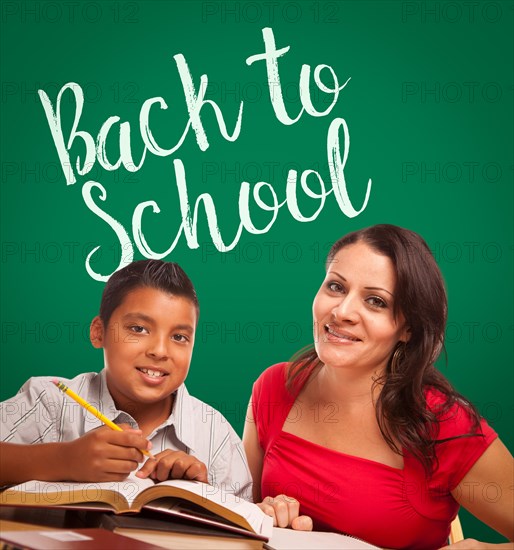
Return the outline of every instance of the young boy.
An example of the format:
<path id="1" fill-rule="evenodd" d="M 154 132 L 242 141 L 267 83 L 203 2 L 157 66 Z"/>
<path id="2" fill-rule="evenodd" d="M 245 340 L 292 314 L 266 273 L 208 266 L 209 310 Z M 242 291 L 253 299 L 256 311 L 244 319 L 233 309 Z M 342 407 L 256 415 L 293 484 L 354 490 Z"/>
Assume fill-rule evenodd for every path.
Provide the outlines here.
<path id="1" fill-rule="evenodd" d="M 164 480 L 170 478 L 196 479 L 245 496 L 251 480 L 241 442 L 231 426 L 221 414 L 188 394 L 184 383 L 190 364 L 199 312 L 198 300 L 192 282 L 177 264 L 154 260 L 133 262 L 112 275 L 104 288 L 99 315 L 91 322 L 90 337 L 94 348 L 103 348 L 105 368 L 99 373 L 87 373 L 63 382 L 111 420 L 123 427 L 123 431 L 114 431 L 58 390 L 50 377 L 31 378 L 14 397 L 0 404 L 0 484 L 19 483 L 32 479 L 51 481 L 65 480 L 90 482 L 123 480 L 138 467 L 137 477 Z M 151 451 L 155 458 L 149 458 L 141 468 L 144 458 L 142 450 Z"/>

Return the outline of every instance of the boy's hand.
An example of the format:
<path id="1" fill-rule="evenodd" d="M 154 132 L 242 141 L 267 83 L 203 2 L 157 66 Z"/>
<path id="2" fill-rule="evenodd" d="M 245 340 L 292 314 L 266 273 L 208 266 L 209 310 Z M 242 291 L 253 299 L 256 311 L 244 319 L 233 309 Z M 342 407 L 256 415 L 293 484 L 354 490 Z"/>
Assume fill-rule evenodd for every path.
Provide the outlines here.
<path id="1" fill-rule="evenodd" d="M 150 450 L 151 443 L 142 436 L 141 430 L 135 430 L 125 425 L 120 425 L 124 431 L 115 431 L 106 426 L 93 430 L 73 441 L 64 444 L 63 453 L 63 462 L 64 470 L 67 474 L 67 478 L 73 481 L 89 481 L 93 482 L 114 481 L 120 481 L 125 479 L 131 471 L 135 470 L 144 459 L 140 449 Z"/>
<path id="2" fill-rule="evenodd" d="M 204 463 L 203 463 L 193 456 L 180 451 L 166 450 L 155 455 L 155 459 L 149 458 L 144 465 L 136 474 L 137 477 L 142 478 L 150 477 L 155 480 L 162 481 L 169 479 L 186 479 L 200 481 L 208 484 L 207 469 Z"/>

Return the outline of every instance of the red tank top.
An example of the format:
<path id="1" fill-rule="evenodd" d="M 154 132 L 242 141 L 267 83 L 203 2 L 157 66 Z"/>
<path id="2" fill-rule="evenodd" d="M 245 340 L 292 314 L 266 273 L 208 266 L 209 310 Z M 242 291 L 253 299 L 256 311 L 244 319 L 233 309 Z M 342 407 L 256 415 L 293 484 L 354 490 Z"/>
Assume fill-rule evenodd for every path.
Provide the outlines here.
<path id="1" fill-rule="evenodd" d="M 282 427 L 289 414 L 290 420 L 300 413 L 293 407 L 296 397 L 285 388 L 286 362 L 268 368 L 253 385 L 252 406 L 260 444 L 265 453 L 262 473 L 261 498 L 283 494 L 297 498 L 301 504 L 301 513 L 312 517 L 315 530 L 337 531 L 361 538 L 380 547 L 419 549 L 439 548 L 447 543 L 451 523 L 460 507 L 450 493 L 497 436 L 484 420 L 481 424 L 481 432 L 470 435 L 470 418 L 463 407 L 456 405 L 441 419 L 436 450 L 438 465 L 428 480 L 421 462 L 404 452 L 404 469 L 398 469 L 384 464 L 334 451 L 283 431 Z M 442 402 L 442 396 L 434 391 L 427 391 L 427 403 L 430 408 Z"/>

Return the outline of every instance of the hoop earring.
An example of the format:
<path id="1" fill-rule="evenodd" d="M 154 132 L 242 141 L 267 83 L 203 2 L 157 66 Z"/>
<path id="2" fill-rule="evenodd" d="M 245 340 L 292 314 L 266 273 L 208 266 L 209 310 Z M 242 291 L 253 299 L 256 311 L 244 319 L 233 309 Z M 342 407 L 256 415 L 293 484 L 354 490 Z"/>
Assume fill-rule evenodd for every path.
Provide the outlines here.
<path id="1" fill-rule="evenodd" d="M 390 362 L 390 374 L 396 374 L 399 372 L 401 364 L 405 357 L 406 343 L 401 342 L 396 347 Z"/>

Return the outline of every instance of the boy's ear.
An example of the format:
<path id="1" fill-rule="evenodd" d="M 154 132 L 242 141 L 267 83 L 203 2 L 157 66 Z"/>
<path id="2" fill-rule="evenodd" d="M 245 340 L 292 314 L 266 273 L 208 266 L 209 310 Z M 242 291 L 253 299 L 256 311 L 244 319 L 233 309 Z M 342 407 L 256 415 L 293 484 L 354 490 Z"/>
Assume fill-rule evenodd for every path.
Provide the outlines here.
<path id="1" fill-rule="evenodd" d="M 100 317 L 96 316 L 92 321 L 90 327 L 90 340 L 92 344 L 95 348 L 99 349 L 103 347 L 104 333 L 104 328 L 103 323 Z"/>

